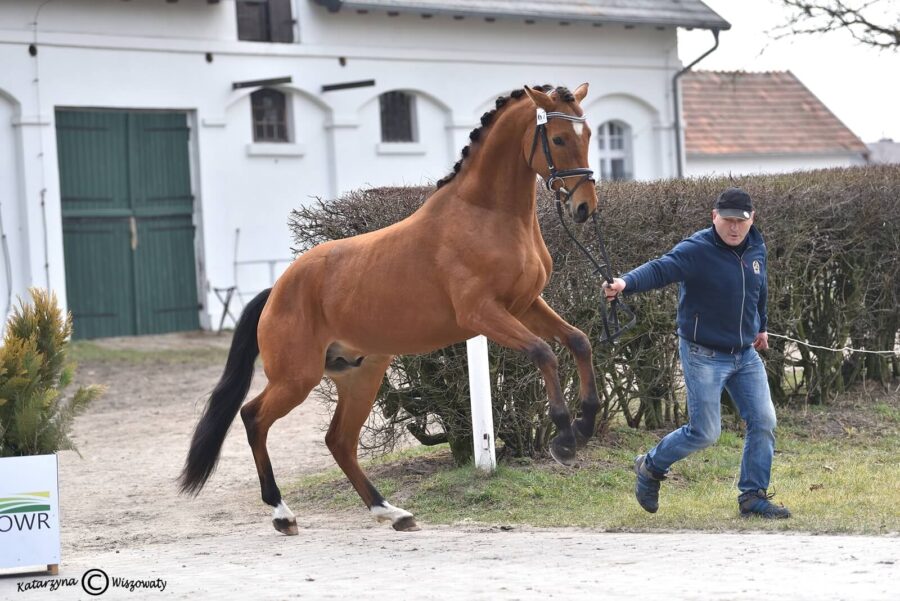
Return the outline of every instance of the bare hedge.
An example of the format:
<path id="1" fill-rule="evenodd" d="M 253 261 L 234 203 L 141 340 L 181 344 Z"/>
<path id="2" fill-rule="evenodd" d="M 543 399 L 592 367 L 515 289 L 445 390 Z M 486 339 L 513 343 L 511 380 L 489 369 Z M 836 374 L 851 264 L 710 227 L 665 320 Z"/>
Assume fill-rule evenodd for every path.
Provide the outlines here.
<path id="1" fill-rule="evenodd" d="M 613 265 L 623 272 L 664 253 L 692 232 L 710 225 L 711 206 L 720 191 L 731 184 L 745 188 L 754 199 L 758 225 L 767 243 L 769 254 L 769 331 L 826 348 L 895 349 L 900 319 L 900 166 L 874 166 L 768 176 L 604 183 L 598 186 L 601 222 Z M 627 298 L 638 317 L 638 325 L 613 347 L 595 344 L 595 359 L 602 404 L 599 428 L 604 430 L 618 413 L 633 427 L 678 424 L 684 419 L 675 328 L 677 285 Z M 376 402 L 380 422 L 370 431 L 369 446 L 386 449 L 404 428 L 427 444 L 448 441 L 457 460 L 463 463 L 472 455 L 465 345 L 461 344 L 421 356 L 397 358 Z M 900 377 L 899 357 L 815 349 L 771 336 L 766 360 L 770 384 L 776 403 L 829 401 L 851 384 L 865 379 L 884 384 Z M 490 355 L 495 426 L 507 452 L 518 456 L 543 453 L 552 434 L 543 382 L 526 356 L 491 345 Z M 376 230 L 402 219 L 424 203 L 434 188 L 365 189 L 294 211 L 290 218 L 298 254 L 324 241 Z M 538 209 L 543 234 L 554 260 L 554 274 L 544 294 L 552 308 L 597 341 L 601 330 L 599 282 L 587 262 L 561 230 L 551 197 L 541 192 Z M 563 387 L 575 410 L 578 386 L 573 362 L 564 348 L 559 361 Z M 594 247 L 588 229 L 577 228 L 588 246 Z"/>

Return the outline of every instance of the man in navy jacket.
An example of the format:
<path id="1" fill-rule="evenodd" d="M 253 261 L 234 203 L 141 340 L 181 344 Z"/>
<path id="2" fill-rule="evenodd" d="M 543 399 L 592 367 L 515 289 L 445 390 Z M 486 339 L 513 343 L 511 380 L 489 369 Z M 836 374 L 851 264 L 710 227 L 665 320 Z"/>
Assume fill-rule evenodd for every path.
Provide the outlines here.
<path id="1" fill-rule="evenodd" d="M 666 436 L 645 455 L 638 456 L 635 461 L 637 499 L 642 508 L 651 513 L 657 512 L 660 483 L 673 463 L 714 443 L 721 432 L 720 398 L 723 388 L 728 390 L 747 426 L 740 477 L 738 502 L 741 515 L 774 518 L 790 518 L 788 509 L 771 503 L 772 495 L 767 494 L 774 451 L 775 410 L 771 398 L 764 366 L 757 351 L 767 349 L 767 316 L 766 247 L 761 235 L 753 225 L 754 213 L 750 196 L 740 188 L 729 188 L 719 196 L 712 212 L 713 226 L 697 232 L 677 245 L 664 256 L 646 263 L 606 285 L 606 296 L 611 299 L 621 292 L 638 293 L 680 282 L 677 322 L 681 359 L 686 387 L 689 423 Z"/>

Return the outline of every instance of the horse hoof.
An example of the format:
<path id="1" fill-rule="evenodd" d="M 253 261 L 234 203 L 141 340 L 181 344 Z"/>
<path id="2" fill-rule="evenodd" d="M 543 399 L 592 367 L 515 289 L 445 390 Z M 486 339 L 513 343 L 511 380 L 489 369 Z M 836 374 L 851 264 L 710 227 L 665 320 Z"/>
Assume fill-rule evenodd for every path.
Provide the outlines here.
<path id="1" fill-rule="evenodd" d="M 288 536 L 299 535 L 296 519 L 278 518 L 272 520 L 274 528 L 278 531 Z"/>
<path id="2" fill-rule="evenodd" d="M 413 531 L 419 531 L 420 529 L 417 524 L 415 520 L 412 516 L 407 516 L 396 520 L 398 521 L 393 522 L 392 526 L 395 530 L 400 531 L 412 532 Z"/>
<path id="3" fill-rule="evenodd" d="M 570 467 L 575 464 L 576 454 L 576 449 L 572 447 L 568 447 L 559 442 L 558 437 L 551 441 L 550 447 L 549 449 L 551 457 L 558 463 L 566 467 Z"/>
<path id="4" fill-rule="evenodd" d="M 591 436 L 583 433 L 581 428 L 582 424 L 581 418 L 574 420 L 572 425 L 575 437 L 576 443 L 576 448 L 579 449 L 584 448 L 590 440 Z"/>

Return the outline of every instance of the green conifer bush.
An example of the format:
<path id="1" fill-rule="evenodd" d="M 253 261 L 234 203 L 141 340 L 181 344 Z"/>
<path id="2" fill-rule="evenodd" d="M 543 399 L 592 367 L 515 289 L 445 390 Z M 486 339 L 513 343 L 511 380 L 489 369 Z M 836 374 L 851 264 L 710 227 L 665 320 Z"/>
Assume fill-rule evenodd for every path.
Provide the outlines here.
<path id="1" fill-rule="evenodd" d="M 66 361 L 66 353 L 72 330 L 72 314 L 63 315 L 54 294 L 33 287 L 30 291 L 31 303 L 21 302 L 9 318 L 0 353 L 0 457 L 46 454 L 62 450 L 76 450 L 69 434 L 75 417 L 103 392 L 104 388 L 98 385 L 80 386 L 70 398 L 62 393 L 72 382 L 75 365 Z"/>

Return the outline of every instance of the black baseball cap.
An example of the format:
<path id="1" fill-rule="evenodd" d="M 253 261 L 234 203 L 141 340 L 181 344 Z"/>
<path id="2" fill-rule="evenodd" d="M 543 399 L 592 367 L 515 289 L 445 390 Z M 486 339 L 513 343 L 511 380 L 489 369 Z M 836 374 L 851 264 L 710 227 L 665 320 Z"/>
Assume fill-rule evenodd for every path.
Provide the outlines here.
<path id="1" fill-rule="evenodd" d="M 717 199 L 714 207 L 721 217 L 732 218 L 736 218 L 744 220 L 749 219 L 752 215 L 753 210 L 751 197 L 748 193 L 741 189 L 736 187 L 730 187 L 723 191 Z"/>

